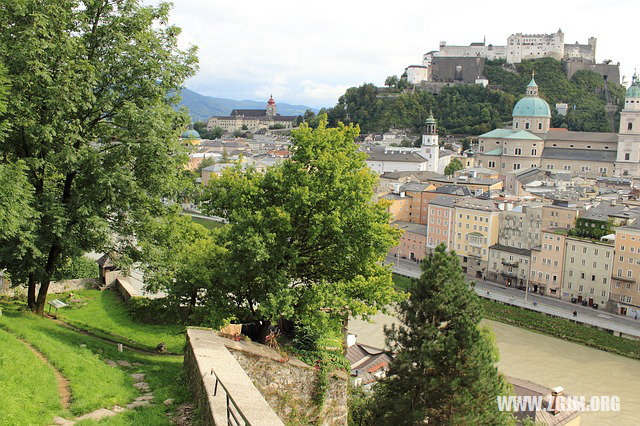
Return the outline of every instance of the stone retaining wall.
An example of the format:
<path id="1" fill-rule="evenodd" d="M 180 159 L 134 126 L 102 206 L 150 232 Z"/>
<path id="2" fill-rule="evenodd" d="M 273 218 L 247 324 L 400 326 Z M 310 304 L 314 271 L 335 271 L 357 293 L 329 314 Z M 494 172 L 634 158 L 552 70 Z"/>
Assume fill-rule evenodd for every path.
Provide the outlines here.
<path id="1" fill-rule="evenodd" d="M 68 280 L 57 282 L 54 281 L 50 283 L 48 291 L 49 294 L 69 291 L 100 288 L 101 280 L 98 278 L 85 278 L 81 279 Z M 5 295 L 10 297 L 19 296 L 27 297 L 27 288 L 23 286 L 19 286 L 11 288 L 7 279 L 0 287 L 0 295 Z M 39 284 L 36 288 L 36 294 L 39 290 Z"/>
<path id="2" fill-rule="evenodd" d="M 203 421 L 206 425 L 227 425 L 227 416 L 226 391 L 219 385 L 217 395 L 213 395 L 217 376 L 250 424 L 254 426 L 285 426 L 252 382 L 247 374 L 225 346 L 225 339 L 218 336 L 211 330 L 206 329 L 188 328 L 187 333 L 187 347 L 184 359 L 184 365 L 188 386 L 194 397 L 195 404 L 202 411 Z"/>

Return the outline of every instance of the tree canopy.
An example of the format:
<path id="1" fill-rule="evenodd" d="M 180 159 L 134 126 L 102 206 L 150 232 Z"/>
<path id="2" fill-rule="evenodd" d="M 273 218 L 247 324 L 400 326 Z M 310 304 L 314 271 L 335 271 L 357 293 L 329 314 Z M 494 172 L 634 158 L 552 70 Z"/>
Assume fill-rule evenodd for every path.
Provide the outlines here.
<path id="1" fill-rule="evenodd" d="M 426 423 L 441 425 L 474 424 L 508 424 L 514 422 L 510 413 L 498 411 L 496 396 L 510 394 L 510 385 L 499 375 L 496 365 L 498 353 L 492 341 L 479 326 L 482 315 L 482 309 L 476 295 L 466 282 L 456 254 L 448 251 L 441 243 L 431 255 L 422 262 L 422 274 L 409 288 L 410 297 L 400 303 L 398 313 L 399 325 L 386 330 L 388 343 L 394 355 L 387 374 L 374 388 L 374 399 L 371 405 L 372 417 L 376 424 L 409 425 Z"/>
<path id="2" fill-rule="evenodd" d="M 187 113 L 174 111 L 175 94 L 196 68 L 195 48 L 180 50 L 176 44 L 180 29 L 168 24 L 169 5 L 143 6 L 139 0 L 8 0 L 0 9 L 0 60 L 6 67 L 9 80 L 6 117 L 10 128 L 0 150 L 2 161 L 25 166 L 26 191 L 34 194 L 30 204 L 37 215 L 32 234 L 34 245 L 28 256 L 18 256 L 9 251 L 0 251 L 0 269 L 6 268 L 14 281 L 29 284 L 29 307 L 43 312 L 50 279 L 67 260 L 90 250 L 103 250 L 118 243 L 121 251 L 132 247 L 132 237 L 143 223 L 163 211 L 162 197 L 171 197 L 180 187 L 180 170 L 186 157 L 177 137 L 188 124 Z M 36 301 L 35 282 L 42 284 Z"/>
<path id="3" fill-rule="evenodd" d="M 455 159 L 451 160 L 449 164 L 445 167 L 444 172 L 445 176 L 450 176 L 454 174 L 457 171 L 464 169 L 464 165 L 463 164 L 459 159 L 455 158 Z"/>
<path id="4" fill-rule="evenodd" d="M 508 65 L 503 61 L 486 61 L 485 74 L 491 86 L 487 88 L 477 84 L 458 84 L 445 87 L 436 95 L 416 87 L 412 90 L 404 90 L 399 83 L 405 81 L 392 75 L 385 80 L 386 87 L 381 89 L 372 84 L 349 88 L 334 107 L 327 111 L 331 124 L 335 125 L 339 121 L 358 124 L 364 133 L 382 133 L 391 128 L 407 128 L 420 135 L 424 130 L 424 123 L 431 109 L 438 120 L 440 134 L 459 134 L 478 135 L 502 126 L 511 121 L 514 102 L 525 95 L 527 85 L 531 78 L 531 72 L 535 70 L 536 81 L 540 87 L 540 95 L 550 104 L 553 114 L 553 126 L 579 131 L 612 131 L 605 109 L 607 101 L 604 77 L 592 71 L 578 71 L 569 81 L 561 62 L 551 58 L 526 61 L 514 66 Z M 608 85 L 612 102 L 621 108 L 624 98 L 624 87 L 610 81 Z M 559 102 L 569 103 L 570 110 L 566 117 L 556 115 L 554 106 Z"/>
<path id="5" fill-rule="evenodd" d="M 203 196 L 203 210 L 209 214 L 224 217 L 229 223 L 223 229 L 218 240 L 225 251 L 225 276 L 209 294 L 219 310 L 241 321 L 252 322 L 259 328 L 263 340 L 270 324 L 282 318 L 305 323 L 320 321 L 327 316 L 343 319 L 351 315 L 370 315 L 383 308 L 397 296 L 392 285 L 390 271 L 381 262 L 397 240 L 397 232 L 389 226 L 389 215 L 382 203 L 372 203 L 376 177 L 367 169 L 363 154 L 357 152 L 354 138 L 358 133 L 358 127 L 341 125 L 329 129 L 324 115 L 315 130 L 305 123 L 292 132 L 292 157 L 262 174 L 252 169 L 244 171 L 239 166 L 226 169 L 221 176 L 212 176 Z"/>

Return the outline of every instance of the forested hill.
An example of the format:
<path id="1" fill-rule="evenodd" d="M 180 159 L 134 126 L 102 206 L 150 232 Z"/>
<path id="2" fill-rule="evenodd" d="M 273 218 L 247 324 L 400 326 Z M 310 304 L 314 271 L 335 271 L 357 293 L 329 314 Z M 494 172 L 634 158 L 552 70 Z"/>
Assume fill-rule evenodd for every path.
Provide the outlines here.
<path id="1" fill-rule="evenodd" d="M 403 82 L 395 83 L 388 89 L 381 91 L 372 84 L 366 84 L 348 89 L 335 106 L 327 111 L 331 124 L 339 121 L 359 123 L 362 133 L 383 132 L 391 128 L 410 128 L 418 134 L 423 131 L 423 124 L 431 109 L 439 123 L 440 133 L 478 135 L 510 122 L 512 109 L 516 101 L 524 95 L 533 70 L 540 89 L 540 96 L 547 100 L 552 110 L 552 126 L 579 131 L 611 131 L 605 108 L 606 102 L 603 77 L 591 71 L 579 71 L 568 81 L 561 62 L 550 58 L 519 63 L 515 68 L 498 61 L 487 62 L 485 73 L 492 88 L 487 88 L 474 84 L 453 85 L 445 88 L 437 95 L 419 90 L 404 90 Z M 624 89 L 620 84 L 609 83 L 611 98 L 621 106 L 624 100 Z M 569 104 L 570 111 L 566 117 L 557 116 L 554 107 L 557 101 Z"/>

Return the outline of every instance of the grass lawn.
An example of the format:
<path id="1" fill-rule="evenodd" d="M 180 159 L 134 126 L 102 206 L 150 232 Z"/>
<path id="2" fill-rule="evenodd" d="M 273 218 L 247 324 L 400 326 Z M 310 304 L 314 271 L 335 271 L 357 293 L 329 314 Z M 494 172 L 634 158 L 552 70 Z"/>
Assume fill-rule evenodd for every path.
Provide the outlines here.
<path id="1" fill-rule="evenodd" d="M 531 330 L 595 348 L 631 358 L 640 359 L 640 341 L 637 341 L 615 336 L 605 331 L 570 321 L 566 319 L 549 316 L 541 313 L 488 300 L 481 298 L 485 318 Z"/>
<path id="2" fill-rule="evenodd" d="M 15 305 L 3 305 L 4 314 L 0 319 L 0 327 L 4 328 L 30 343 L 48 359 L 70 382 L 72 397 L 70 410 L 74 414 L 81 414 L 98 408 L 127 403 L 135 397 L 137 392 L 133 386 L 133 381 L 124 371 L 110 367 L 99 358 L 98 353 L 90 350 L 86 345 L 86 339 L 81 335 L 56 324 L 52 321 L 17 309 Z"/>
<path id="3" fill-rule="evenodd" d="M 203 218 L 195 217 L 191 216 L 192 220 L 208 229 L 213 229 L 218 228 L 224 226 L 224 223 L 216 221 L 204 219 Z"/>
<path id="4" fill-rule="evenodd" d="M 393 281 L 396 288 L 400 290 L 406 291 L 409 287 L 410 286 L 413 279 L 413 278 L 398 274 L 394 273 L 393 272 L 392 277 Z"/>
<path id="5" fill-rule="evenodd" d="M 46 425 L 51 424 L 53 417 L 63 413 L 58 391 L 56 379 L 53 370 L 36 356 L 32 351 L 10 334 L 0 329 L 0 423 L 11 425 L 29 424 L 34 425 Z"/>
<path id="6" fill-rule="evenodd" d="M 155 404 L 122 413 L 103 420 L 100 424 L 130 425 L 147 424 L 160 425 L 171 424 L 169 416 L 176 405 L 168 407 L 161 403 L 166 399 L 174 399 L 176 404 L 190 401 L 190 395 L 184 383 L 181 356 L 158 356 L 142 354 L 125 349 L 122 353 L 118 352 L 116 345 L 69 329 L 49 319 L 36 316 L 26 311 L 23 304 L 16 302 L 0 302 L 3 312 L 0 322 L 0 327 L 14 333 L 30 343 L 47 357 L 50 363 L 60 370 L 71 384 L 71 413 L 66 413 L 65 418 L 71 418 L 101 408 L 112 408 L 115 404 L 124 406 L 140 394 L 129 375 L 133 373 L 145 373 L 145 381 L 149 383 L 155 398 Z M 23 374 L 21 364 L 30 364 L 35 377 L 36 367 L 41 369 L 42 362 L 34 358 L 32 353 L 24 351 L 16 356 L 13 364 L 3 365 L 0 374 L 0 386 L 5 378 L 21 374 L 24 392 L 29 392 L 31 383 L 45 394 L 49 403 L 61 410 L 54 377 L 53 392 L 49 383 L 53 374 L 50 368 L 37 379 L 30 380 L 32 374 L 28 371 Z M 21 416 L 25 413 L 47 409 L 48 406 L 26 396 L 20 398 L 21 404 L 17 406 L 6 396 L 2 385 L 0 408 L 1 416 Z M 110 367 L 103 361 L 107 358 L 139 363 L 143 366 L 127 368 Z M 3 355 L 5 346 L 0 335 L 0 346 Z M 50 419 L 43 416 L 41 423 L 50 424 Z M 39 423 L 26 420 L 19 424 Z M 77 424 L 92 424 L 96 422 L 86 421 Z M 8 405 L 8 411 L 3 409 L 3 404 Z M 0 353 L 0 362 L 4 359 Z"/>
<path id="7" fill-rule="evenodd" d="M 83 302 L 60 310 L 58 316 L 66 322 L 101 336 L 117 340 L 121 337 L 132 342 L 134 346 L 153 351 L 159 342 L 165 342 L 168 352 L 182 353 L 184 349 L 185 339 L 184 327 L 180 325 L 154 325 L 135 322 L 129 314 L 124 303 L 114 291 L 83 290 L 74 293 L 74 298 L 83 300 Z M 62 294 L 55 297 L 68 301 L 68 294 Z"/>

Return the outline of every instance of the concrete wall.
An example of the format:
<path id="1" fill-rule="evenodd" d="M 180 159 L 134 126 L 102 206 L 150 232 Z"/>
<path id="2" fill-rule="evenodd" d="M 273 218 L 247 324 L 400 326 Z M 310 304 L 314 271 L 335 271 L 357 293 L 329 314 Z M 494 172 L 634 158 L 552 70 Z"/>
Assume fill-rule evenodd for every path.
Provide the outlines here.
<path id="1" fill-rule="evenodd" d="M 254 385 L 245 371 L 226 348 L 223 342 L 229 339 L 224 339 L 218 336 L 211 330 L 188 328 L 187 333 L 187 347 L 184 359 L 184 367 L 189 388 L 193 394 L 196 407 L 201 411 L 203 423 L 207 425 L 227 425 L 227 407 L 225 390 L 218 386 L 217 394 L 213 395 L 217 376 L 224 385 L 242 413 L 251 425 L 260 426 L 269 426 L 284 425 Z"/>
<path id="2" fill-rule="evenodd" d="M 347 384 L 348 378 L 345 372 L 336 372 L 330 375 L 325 401 L 321 411 L 312 400 L 315 391 L 316 369 L 294 358 L 287 358 L 267 346 L 245 341 L 238 342 L 221 337 L 211 330 L 188 328 L 187 333 L 187 348 L 184 364 L 189 388 L 193 392 L 196 405 L 202 410 L 205 424 L 226 424 L 226 406 L 224 391 L 219 390 L 217 398 L 212 395 L 215 382 L 212 370 L 217 374 L 252 425 L 283 424 L 282 420 L 289 424 L 298 424 L 347 425 Z M 221 417 L 225 423 L 219 423 Z"/>

